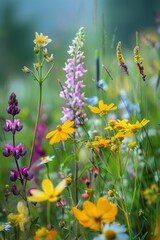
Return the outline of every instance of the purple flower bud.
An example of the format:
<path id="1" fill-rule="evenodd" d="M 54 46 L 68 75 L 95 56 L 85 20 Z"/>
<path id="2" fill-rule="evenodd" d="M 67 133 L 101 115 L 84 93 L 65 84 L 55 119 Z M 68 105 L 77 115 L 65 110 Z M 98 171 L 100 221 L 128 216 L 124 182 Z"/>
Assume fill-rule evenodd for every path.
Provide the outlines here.
<path id="1" fill-rule="evenodd" d="M 13 116 L 14 116 L 20 112 L 20 108 L 18 106 L 18 101 L 17 101 L 15 93 L 12 93 L 9 98 L 7 110 L 7 112 Z"/>
<path id="2" fill-rule="evenodd" d="M 4 146 L 5 150 L 4 152 L 3 150 L 3 155 L 6 157 L 8 157 L 13 153 L 14 149 L 13 145 L 9 143 L 8 143 Z"/>
<path id="3" fill-rule="evenodd" d="M 19 175 L 19 174 L 18 170 L 13 170 L 15 169 L 11 170 L 10 171 L 11 175 L 10 176 L 10 180 L 14 182 L 15 181 L 16 181 Z"/>
<path id="4" fill-rule="evenodd" d="M 11 189 L 12 193 L 15 195 L 19 195 L 20 194 L 20 190 L 15 186 L 17 185 L 13 185 Z"/>

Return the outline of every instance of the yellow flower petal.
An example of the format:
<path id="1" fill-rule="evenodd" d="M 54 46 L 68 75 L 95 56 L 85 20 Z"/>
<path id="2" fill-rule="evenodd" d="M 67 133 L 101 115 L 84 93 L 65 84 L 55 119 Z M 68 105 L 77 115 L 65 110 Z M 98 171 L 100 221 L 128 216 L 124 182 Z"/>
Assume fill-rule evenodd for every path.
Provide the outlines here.
<path id="1" fill-rule="evenodd" d="M 49 179 L 44 179 L 42 182 L 42 188 L 46 194 L 47 193 L 49 195 L 53 193 L 54 187 L 52 183 Z"/>
<path id="2" fill-rule="evenodd" d="M 24 203 L 22 202 L 18 202 L 17 207 L 17 211 L 21 214 L 28 215 L 28 209 Z"/>
<path id="3" fill-rule="evenodd" d="M 64 179 L 55 187 L 54 192 L 55 195 L 58 195 L 66 188 L 67 184 L 67 180 L 65 179 Z"/>

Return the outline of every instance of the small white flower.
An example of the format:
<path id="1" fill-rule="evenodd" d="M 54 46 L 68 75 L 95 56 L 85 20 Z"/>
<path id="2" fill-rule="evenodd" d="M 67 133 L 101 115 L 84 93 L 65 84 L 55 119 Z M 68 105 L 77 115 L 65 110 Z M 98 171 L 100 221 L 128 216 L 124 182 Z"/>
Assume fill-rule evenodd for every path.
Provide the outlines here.
<path id="1" fill-rule="evenodd" d="M 96 237 L 92 240 L 129 240 L 129 236 L 125 233 L 126 229 L 124 225 L 119 225 L 121 224 L 114 222 L 116 223 L 106 223 L 103 228 L 102 233 L 103 234 L 100 234 Z"/>
<path id="2" fill-rule="evenodd" d="M 53 159 L 54 158 L 55 158 L 54 154 L 53 156 L 48 156 L 42 157 L 40 158 L 41 162 L 36 165 L 39 166 L 40 166 L 47 163 L 52 161 Z"/>

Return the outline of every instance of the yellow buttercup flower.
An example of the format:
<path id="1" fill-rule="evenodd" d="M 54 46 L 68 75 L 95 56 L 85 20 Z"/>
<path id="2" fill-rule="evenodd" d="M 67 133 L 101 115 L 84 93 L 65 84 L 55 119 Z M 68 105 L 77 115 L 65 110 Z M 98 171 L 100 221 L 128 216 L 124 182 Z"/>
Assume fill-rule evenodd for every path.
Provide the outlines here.
<path id="1" fill-rule="evenodd" d="M 100 100 L 98 104 L 98 107 L 93 106 L 89 105 L 88 107 L 93 113 L 102 115 L 102 116 L 104 115 L 109 111 L 117 109 L 117 106 L 116 106 L 112 103 L 108 105 L 103 102 L 103 100 Z"/>
<path id="2" fill-rule="evenodd" d="M 18 201 L 17 208 L 18 213 L 16 214 L 10 213 L 8 216 L 8 222 L 9 222 L 14 225 L 16 226 L 20 226 L 19 227 L 21 231 L 25 231 L 25 226 L 29 220 L 29 216 L 28 209 L 25 204 L 26 203 L 24 203 L 20 201 L 19 203 Z"/>
<path id="3" fill-rule="evenodd" d="M 79 223 L 85 227 L 90 228 L 96 231 L 101 231 L 103 227 L 103 224 L 107 222 L 109 223 L 114 221 L 117 214 L 117 209 L 116 204 L 110 203 L 107 198 L 103 197 L 99 198 L 97 203 L 96 205 L 93 203 L 89 201 L 85 201 L 83 204 L 83 210 L 81 211 L 75 207 L 72 208 L 73 213 L 79 222 Z"/>
<path id="4" fill-rule="evenodd" d="M 52 41 L 52 40 L 48 38 L 48 36 L 43 35 L 43 33 L 38 34 L 37 31 L 35 34 L 35 38 L 33 42 L 39 47 L 44 47 L 45 46 Z"/>
<path id="5" fill-rule="evenodd" d="M 74 121 L 67 120 L 63 125 L 58 125 L 56 128 L 56 130 L 49 132 L 46 136 L 47 140 L 49 138 L 51 138 L 49 144 L 51 144 L 51 145 L 55 143 L 57 143 L 61 141 L 66 140 L 71 137 L 70 136 L 69 134 L 73 134 L 75 131 L 74 127 L 73 129 L 72 127 L 74 123 Z"/>
<path id="6" fill-rule="evenodd" d="M 43 227 L 41 228 L 39 228 L 36 232 L 35 237 L 34 235 L 34 240 L 43 240 L 41 239 L 50 240 L 54 240 L 57 235 L 57 231 L 53 229 L 49 230 L 47 228 Z"/>
<path id="7" fill-rule="evenodd" d="M 31 189 L 30 192 L 32 196 L 28 196 L 28 201 L 38 202 L 47 201 L 52 202 L 57 201 L 60 197 L 61 192 L 64 190 L 67 185 L 67 183 L 66 179 L 63 179 L 54 189 L 54 186 L 52 182 L 47 178 L 42 180 L 42 187 L 43 191 L 35 189 Z"/>

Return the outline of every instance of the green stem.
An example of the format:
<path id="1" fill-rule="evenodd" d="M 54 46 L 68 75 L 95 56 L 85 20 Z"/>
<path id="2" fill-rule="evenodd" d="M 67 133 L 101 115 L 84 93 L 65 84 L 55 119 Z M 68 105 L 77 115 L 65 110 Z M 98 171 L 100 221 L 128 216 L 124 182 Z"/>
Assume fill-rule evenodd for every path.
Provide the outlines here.
<path id="1" fill-rule="evenodd" d="M 51 204 L 48 200 L 47 207 L 47 222 L 49 226 L 51 222 L 50 221 L 50 206 Z"/>
<path id="2" fill-rule="evenodd" d="M 46 165 L 47 171 L 47 176 L 50 180 L 49 170 L 49 166 L 48 163 L 44 164 Z"/>
<path id="3" fill-rule="evenodd" d="M 32 145 L 31 150 L 29 165 L 29 169 L 31 167 L 33 154 L 36 140 L 37 131 L 40 117 L 41 104 L 42 100 L 42 82 L 39 81 L 39 98 L 38 109 L 36 121 L 35 126 L 34 132 Z"/>
<path id="4" fill-rule="evenodd" d="M 122 202 L 121 203 L 122 208 L 126 219 L 126 223 L 127 225 L 130 238 L 130 240 L 133 240 L 133 237 L 131 227 L 129 216 L 128 207 L 126 196 L 124 188 L 123 178 L 121 177 L 120 176 L 120 180 L 122 192 L 124 199 L 124 206 Z"/>

